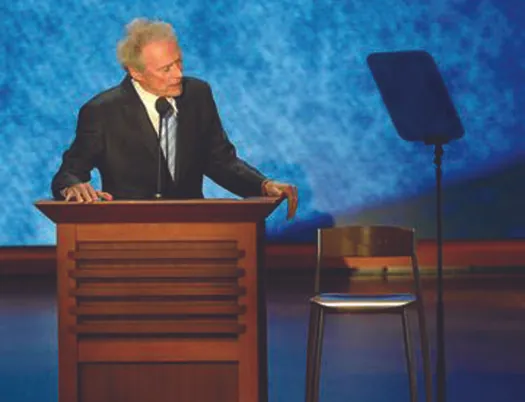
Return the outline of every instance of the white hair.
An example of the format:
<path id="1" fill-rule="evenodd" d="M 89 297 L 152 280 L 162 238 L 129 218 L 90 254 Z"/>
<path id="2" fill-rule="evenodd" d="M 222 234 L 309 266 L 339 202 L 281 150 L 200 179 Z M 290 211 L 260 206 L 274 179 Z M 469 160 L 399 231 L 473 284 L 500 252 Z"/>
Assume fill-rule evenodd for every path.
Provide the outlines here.
<path id="1" fill-rule="evenodd" d="M 178 41 L 173 28 L 170 24 L 160 21 L 153 21 L 142 18 L 137 18 L 130 22 L 126 27 L 126 36 L 117 44 L 117 58 L 125 70 L 131 67 L 139 71 L 144 71 L 144 65 L 141 58 L 142 50 L 144 46 L 154 41 L 163 40 L 173 40 L 178 45 Z"/>

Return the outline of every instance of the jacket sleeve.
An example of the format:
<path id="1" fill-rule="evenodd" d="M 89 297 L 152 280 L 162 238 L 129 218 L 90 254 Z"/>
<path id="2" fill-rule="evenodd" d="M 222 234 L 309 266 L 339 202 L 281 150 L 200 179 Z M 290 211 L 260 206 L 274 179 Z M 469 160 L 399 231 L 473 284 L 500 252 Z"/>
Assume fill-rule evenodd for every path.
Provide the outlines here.
<path id="1" fill-rule="evenodd" d="M 71 185 L 91 181 L 91 170 L 96 166 L 102 152 L 103 147 L 102 132 L 102 126 L 100 117 L 97 113 L 97 106 L 89 103 L 82 107 L 79 113 L 77 124 L 76 135 L 69 149 L 64 152 L 61 165 L 58 171 L 53 178 L 51 185 L 52 194 L 55 199 L 63 199 L 60 191 Z"/>
<path id="2" fill-rule="evenodd" d="M 206 85 L 205 103 L 206 117 L 205 125 L 206 135 L 209 139 L 208 144 L 205 174 L 215 182 L 229 191 L 242 197 L 257 196 L 262 196 L 262 183 L 267 179 L 261 172 L 238 157 L 234 146 L 228 138 L 226 133 L 223 128 L 213 96 L 209 85 Z"/>

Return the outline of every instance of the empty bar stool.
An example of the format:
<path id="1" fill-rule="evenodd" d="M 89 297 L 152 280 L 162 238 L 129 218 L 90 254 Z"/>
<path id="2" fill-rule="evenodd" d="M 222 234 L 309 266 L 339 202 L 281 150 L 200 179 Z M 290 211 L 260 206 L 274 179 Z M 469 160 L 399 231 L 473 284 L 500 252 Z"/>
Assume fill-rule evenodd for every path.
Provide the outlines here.
<path id="1" fill-rule="evenodd" d="M 415 248 L 414 229 L 388 226 L 347 226 L 334 228 L 318 229 L 317 262 L 315 277 L 315 296 L 310 299 L 310 316 L 307 353 L 306 388 L 306 402 L 318 402 L 321 359 L 325 314 L 365 314 L 369 313 L 400 314 L 402 323 L 411 402 L 417 402 L 417 372 L 413 356 L 409 324 L 408 309 L 415 309 L 417 312 L 424 371 L 426 402 L 431 402 L 432 389 L 429 346 L 421 291 L 419 270 Z M 323 261 L 327 258 L 342 258 L 345 257 L 410 257 L 414 282 L 413 293 L 403 294 L 390 294 L 362 295 L 346 293 L 319 293 L 320 274 Z"/>

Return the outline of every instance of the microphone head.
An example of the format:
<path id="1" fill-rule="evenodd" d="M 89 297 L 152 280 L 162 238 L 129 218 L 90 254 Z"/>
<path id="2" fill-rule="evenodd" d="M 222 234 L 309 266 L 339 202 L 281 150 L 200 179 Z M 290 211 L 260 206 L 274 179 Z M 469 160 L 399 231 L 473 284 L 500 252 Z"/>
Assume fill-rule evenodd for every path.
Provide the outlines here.
<path id="1" fill-rule="evenodd" d="M 169 113 L 173 113 L 173 108 L 166 98 L 162 97 L 159 97 L 155 103 L 155 107 L 160 116 L 163 118 L 169 114 Z"/>

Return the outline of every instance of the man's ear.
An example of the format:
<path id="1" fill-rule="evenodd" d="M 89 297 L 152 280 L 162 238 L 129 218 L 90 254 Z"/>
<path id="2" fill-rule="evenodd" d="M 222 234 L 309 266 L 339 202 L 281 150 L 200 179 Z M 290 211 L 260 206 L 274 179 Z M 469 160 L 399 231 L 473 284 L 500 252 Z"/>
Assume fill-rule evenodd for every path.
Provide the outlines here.
<path id="1" fill-rule="evenodd" d="M 128 67 L 128 71 L 132 78 L 137 81 L 140 82 L 143 80 L 143 74 L 138 70 L 134 68 L 130 67 Z"/>

